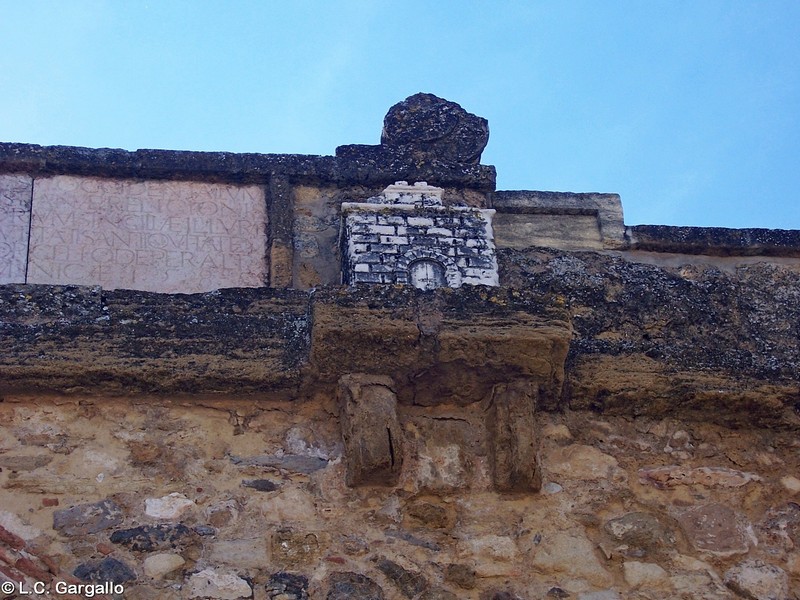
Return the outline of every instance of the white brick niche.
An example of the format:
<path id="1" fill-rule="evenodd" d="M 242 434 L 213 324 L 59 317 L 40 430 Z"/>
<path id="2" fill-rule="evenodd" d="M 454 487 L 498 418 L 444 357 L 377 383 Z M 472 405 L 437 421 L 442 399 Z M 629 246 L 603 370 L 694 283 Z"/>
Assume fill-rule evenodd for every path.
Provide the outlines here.
<path id="1" fill-rule="evenodd" d="M 387 187 L 380 195 L 363 202 L 346 202 L 342 204 L 343 232 L 343 284 L 409 284 L 422 289 L 445 287 L 457 288 L 465 284 L 499 286 L 492 222 L 495 210 L 442 205 L 442 189 L 420 182 L 410 185 L 403 180 Z"/>

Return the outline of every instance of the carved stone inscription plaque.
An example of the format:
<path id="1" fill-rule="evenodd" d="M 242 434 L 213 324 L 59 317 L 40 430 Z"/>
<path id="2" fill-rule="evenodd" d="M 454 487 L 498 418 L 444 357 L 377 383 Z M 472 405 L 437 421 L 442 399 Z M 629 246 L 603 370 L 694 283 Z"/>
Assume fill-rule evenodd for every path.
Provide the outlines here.
<path id="1" fill-rule="evenodd" d="M 24 283 L 28 248 L 28 239 L 30 220 L 31 194 L 32 180 L 28 175 L 0 175 L 0 284 L 11 283 Z"/>
<path id="2" fill-rule="evenodd" d="M 143 181 L 57 176 L 35 181 L 27 283 L 100 285 L 108 289 L 122 288 L 169 293 L 192 293 L 230 287 L 258 287 L 266 284 L 266 211 L 263 191 L 260 187 L 173 181 Z"/>

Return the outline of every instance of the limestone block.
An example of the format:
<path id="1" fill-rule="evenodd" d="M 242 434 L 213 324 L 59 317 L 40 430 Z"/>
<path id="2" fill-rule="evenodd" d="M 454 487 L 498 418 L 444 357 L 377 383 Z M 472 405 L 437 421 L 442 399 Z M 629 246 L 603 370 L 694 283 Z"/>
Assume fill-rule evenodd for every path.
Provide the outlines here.
<path id="1" fill-rule="evenodd" d="M 188 581 L 188 598 L 209 598 L 225 600 L 236 600 L 240 598 L 252 598 L 252 589 L 249 583 L 235 574 L 221 571 L 210 568 L 206 568 L 192 576 Z"/>
<path id="2" fill-rule="evenodd" d="M 346 479 L 348 485 L 376 484 L 391 485 L 396 483 L 402 467 L 402 434 L 396 411 L 397 400 L 390 377 L 352 374 L 340 377 L 338 389 L 339 412 L 345 449 Z"/>
<path id="3" fill-rule="evenodd" d="M 150 517 L 158 519 L 169 520 L 176 520 L 188 509 L 194 505 L 194 502 L 190 500 L 183 495 L 178 493 L 172 493 L 161 498 L 149 498 L 145 500 L 145 514 Z"/>
<path id="4" fill-rule="evenodd" d="M 0 176 L 0 284 L 25 282 L 31 207 L 32 180 L 28 175 L 7 174 Z"/>
<path id="5" fill-rule="evenodd" d="M 263 286 L 267 277 L 266 252 L 266 210 L 263 190 L 256 186 L 239 186 L 194 182 L 121 180 L 66 176 L 37 179 L 33 196 L 28 283 L 98 285 L 108 289 L 122 288 L 169 293 L 195 293 L 223 288 Z"/>
<path id="6" fill-rule="evenodd" d="M 724 578 L 724 584 L 742 597 L 758 600 L 781 600 L 789 598 L 789 584 L 787 574 L 779 567 L 759 561 L 746 561 L 726 571 Z"/>
<path id="7" fill-rule="evenodd" d="M 160 579 L 184 566 L 185 561 L 180 555 L 172 553 L 159 553 L 150 555 L 145 559 L 143 564 L 145 575 L 155 579 Z"/>
<path id="8" fill-rule="evenodd" d="M 562 573 L 568 576 L 582 578 L 597 586 L 609 586 L 613 580 L 612 576 L 601 564 L 597 557 L 593 544 L 583 535 L 577 532 L 557 532 L 550 536 L 545 536 L 537 549 L 532 561 L 533 568 L 543 573 Z"/>
<path id="9" fill-rule="evenodd" d="M 535 418 L 535 411 L 538 392 L 538 384 L 527 381 L 518 381 L 506 384 L 499 384 L 493 389 L 491 403 L 488 413 L 487 426 L 489 437 L 489 451 L 492 463 L 494 484 L 497 491 L 537 491 L 542 487 L 541 471 L 538 467 L 538 451 L 539 443 Z"/>

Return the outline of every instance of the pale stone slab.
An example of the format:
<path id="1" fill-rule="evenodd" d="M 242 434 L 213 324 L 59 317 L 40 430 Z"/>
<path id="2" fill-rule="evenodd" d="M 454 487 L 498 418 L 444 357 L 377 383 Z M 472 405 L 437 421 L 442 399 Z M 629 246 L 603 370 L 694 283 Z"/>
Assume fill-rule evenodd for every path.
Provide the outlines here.
<path id="1" fill-rule="evenodd" d="M 259 187 L 176 181 L 141 181 L 65 176 L 37 179 L 34 187 L 28 274 L 28 283 L 98 285 L 108 289 L 124 288 L 167 293 L 193 293 L 232 287 L 259 287 L 264 285 L 268 270 L 266 258 L 266 232 L 267 216 L 263 190 Z"/>
<path id="2" fill-rule="evenodd" d="M 32 180 L 28 175 L 7 174 L 0 176 L 0 284 L 11 283 L 24 283 L 28 250 L 28 237 L 30 221 L 32 185 Z"/>

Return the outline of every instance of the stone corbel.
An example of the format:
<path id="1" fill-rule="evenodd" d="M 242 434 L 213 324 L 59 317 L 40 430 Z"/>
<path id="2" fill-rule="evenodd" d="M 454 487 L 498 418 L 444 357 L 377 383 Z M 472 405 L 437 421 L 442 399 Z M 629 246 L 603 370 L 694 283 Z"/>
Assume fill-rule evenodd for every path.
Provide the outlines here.
<path id="1" fill-rule="evenodd" d="M 337 395 L 345 454 L 346 482 L 348 486 L 371 485 L 396 485 L 402 466 L 402 431 L 397 415 L 397 400 L 392 379 L 386 376 L 359 374 L 348 374 L 339 379 Z"/>

